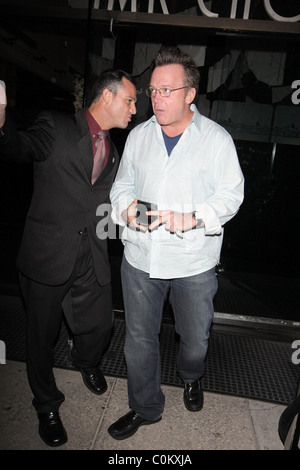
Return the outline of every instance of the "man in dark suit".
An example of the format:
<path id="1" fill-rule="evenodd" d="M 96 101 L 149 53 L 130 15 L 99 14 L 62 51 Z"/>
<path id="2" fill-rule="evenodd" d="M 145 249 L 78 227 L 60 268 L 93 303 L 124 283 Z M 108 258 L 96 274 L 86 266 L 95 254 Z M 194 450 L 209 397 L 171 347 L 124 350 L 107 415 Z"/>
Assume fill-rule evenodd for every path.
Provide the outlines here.
<path id="1" fill-rule="evenodd" d="M 21 285 L 27 311 L 27 366 L 29 382 L 34 396 L 33 403 L 38 415 L 40 436 L 48 446 L 58 446 L 67 442 L 67 435 L 59 415 L 59 408 L 64 399 L 63 393 L 57 389 L 52 369 L 53 359 L 53 344 L 60 328 L 63 311 L 73 335 L 72 361 L 80 369 L 84 382 L 93 393 L 102 394 L 107 390 L 106 380 L 98 366 L 105 348 L 109 343 L 113 321 L 109 263 L 106 238 L 96 233 L 96 225 L 101 226 L 95 212 L 99 206 L 108 202 L 110 190 L 118 167 L 119 157 L 107 131 L 113 127 L 126 128 L 136 110 L 136 89 L 131 77 L 125 71 L 104 71 L 95 82 L 90 107 L 73 115 L 66 115 L 55 112 L 42 112 L 29 130 L 17 132 L 6 111 L 6 96 L 4 82 L 0 82 L 0 155 L 7 160 L 34 163 L 34 189 L 17 260 Z M 100 175 L 94 175 L 94 158 L 98 145 L 98 131 L 104 131 L 103 150 L 103 168 Z"/>

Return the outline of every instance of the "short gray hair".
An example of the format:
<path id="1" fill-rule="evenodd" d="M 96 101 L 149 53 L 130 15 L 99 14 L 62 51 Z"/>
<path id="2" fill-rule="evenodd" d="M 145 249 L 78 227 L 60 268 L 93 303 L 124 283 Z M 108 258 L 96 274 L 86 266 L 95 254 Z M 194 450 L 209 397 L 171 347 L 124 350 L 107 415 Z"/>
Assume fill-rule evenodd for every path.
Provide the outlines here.
<path id="1" fill-rule="evenodd" d="M 199 84 L 200 78 L 200 73 L 195 63 L 191 57 L 187 54 L 182 51 L 177 47 L 162 47 L 155 57 L 154 62 L 155 67 L 166 65 L 174 64 L 178 64 L 183 66 L 184 70 L 184 78 L 187 86 L 193 87 L 198 91 Z"/>

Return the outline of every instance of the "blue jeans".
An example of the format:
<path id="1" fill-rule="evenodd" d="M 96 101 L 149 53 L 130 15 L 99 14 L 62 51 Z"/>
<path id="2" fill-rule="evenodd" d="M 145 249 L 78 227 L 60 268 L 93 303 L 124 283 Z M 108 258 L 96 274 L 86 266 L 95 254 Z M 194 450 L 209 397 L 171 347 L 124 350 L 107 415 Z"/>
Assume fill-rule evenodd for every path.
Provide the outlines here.
<path id="1" fill-rule="evenodd" d="M 177 360 L 177 371 L 184 382 L 192 382 L 202 377 L 204 370 L 211 324 L 214 312 L 213 299 L 217 290 L 218 284 L 214 268 L 201 274 L 183 278 L 171 279 L 156 279 L 150 278 L 148 273 L 138 270 L 128 263 L 124 255 L 121 270 L 125 312 L 126 332 L 124 349 L 127 369 L 129 407 L 148 420 L 156 420 L 162 415 L 165 399 L 161 387 L 161 373 L 159 335 L 161 327 L 163 308 L 168 292 L 170 291 L 169 301 L 173 309 L 175 324 L 175 328 L 180 337 L 180 342 Z"/>

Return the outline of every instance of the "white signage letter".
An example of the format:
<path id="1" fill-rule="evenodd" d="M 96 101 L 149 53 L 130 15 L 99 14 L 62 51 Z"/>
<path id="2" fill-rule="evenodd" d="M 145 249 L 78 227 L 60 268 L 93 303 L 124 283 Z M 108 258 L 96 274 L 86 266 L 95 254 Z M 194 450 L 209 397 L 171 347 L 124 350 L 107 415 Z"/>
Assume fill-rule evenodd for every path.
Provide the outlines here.
<path id="1" fill-rule="evenodd" d="M 121 11 L 124 11 L 125 5 L 126 7 L 127 0 L 119 0 L 119 4 L 120 4 Z M 136 12 L 136 0 L 131 0 L 131 12 Z M 114 4 L 114 0 L 109 0 L 107 10 L 113 10 Z"/>
<path id="2" fill-rule="evenodd" d="M 161 7 L 164 14 L 169 14 L 169 13 L 165 0 L 160 0 Z M 149 0 L 148 5 L 148 13 L 153 13 L 154 5 L 154 0 Z"/>
<path id="3" fill-rule="evenodd" d="M 284 17 L 279 15 L 275 12 L 271 6 L 270 1 L 271 0 L 264 0 L 264 5 L 267 13 L 270 17 L 272 19 L 276 21 L 283 22 L 295 22 L 300 21 L 300 14 L 293 17 Z"/>
<path id="4" fill-rule="evenodd" d="M 251 0 L 245 0 L 245 3 L 243 15 L 243 19 L 249 19 L 249 15 Z M 236 13 L 238 0 L 232 0 L 232 4 L 231 9 L 230 18 L 236 18 Z"/>
<path id="5" fill-rule="evenodd" d="M 204 4 L 204 0 L 198 0 L 198 5 L 201 11 L 204 15 L 208 17 L 212 17 L 216 18 L 220 15 L 218 13 L 214 13 L 207 9 L 205 5 Z"/>

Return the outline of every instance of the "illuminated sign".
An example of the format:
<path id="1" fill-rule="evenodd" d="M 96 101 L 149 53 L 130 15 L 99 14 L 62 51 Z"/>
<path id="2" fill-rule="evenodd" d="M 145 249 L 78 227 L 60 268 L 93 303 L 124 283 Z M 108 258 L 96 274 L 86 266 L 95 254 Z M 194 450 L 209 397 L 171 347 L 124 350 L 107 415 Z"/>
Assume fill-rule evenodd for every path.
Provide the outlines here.
<path id="1" fill-rule="evenodd" d="M 272 20 L 280 22 L 296 22 L 300 21 L 300 11 L 298 15 L 291 17 L 286 17 L 278 14 L 271 5 L 271 0 L 262 0 L 266 12 Z M 120 10 L 124 11 L 126 5 L 130 3 L 131 12 L 136 13 L 137 11 L 137 0 L 108 0 L 107 11 L 113 11 L 115 7 L 119 6 Z M 236 18 L 238 2 L 244 2 L 243 20 L 249 19 L 249 14 L 252 0 L 228 0 L 231 4 L 230 18 L 232 19 Z M 169 15 L 169 13 L 166 0 L 155 0 L 148 0 L 148 13 L 154 13 L 154 3 L 157 7 L 159 5 L 164 15 Z M 202 14 L 207 17 L 214 18 L 219 18 L 219 13 L 211 11 L 205 4 L 205 0 L 195 0 L 195 6 L 198 6 Z M 100 0 L 94 0 L 94 9 L 99 9 Z"/>

